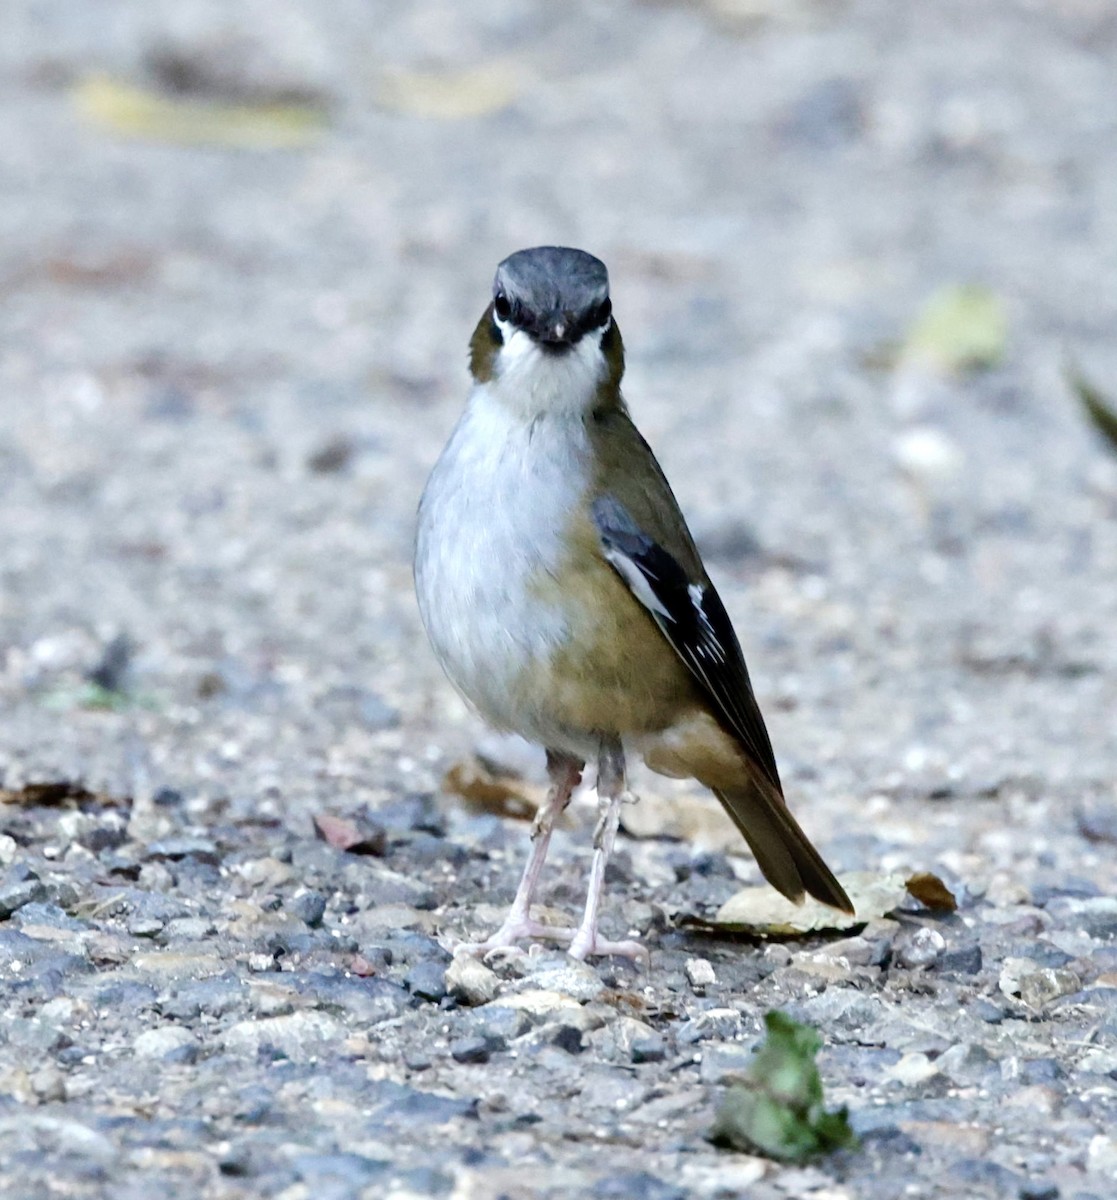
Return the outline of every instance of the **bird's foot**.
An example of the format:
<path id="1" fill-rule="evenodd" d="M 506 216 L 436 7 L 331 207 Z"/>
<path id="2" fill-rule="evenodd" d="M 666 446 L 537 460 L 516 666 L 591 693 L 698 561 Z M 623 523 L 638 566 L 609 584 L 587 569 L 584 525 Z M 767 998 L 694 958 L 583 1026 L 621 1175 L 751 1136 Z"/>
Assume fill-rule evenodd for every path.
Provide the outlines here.
<path id="1" fill-rule="evenodd" d="M 650 957 L 648 949 L 642 944 L 632 940 L 612 941 L 601 936 L 596 929 L 582 927 L 573 935 L 568 952 L 574 959 L 583 960 L 590 956 L 605 956 L 616 955 L 641 961 L 645 966 L 650 966 Z"/>
<path id="2" fill-rule="evenodd" d="M 574 938 L 576 931 L 569 927 L 552 926 L 524 917 L 510 917 L 489 938 L 477 943 L 459 943 L 454 952 L 467 954 L 487 960 L 493 957 L 504 956 L 510 951 L 519 951 L 519 942 L 527 940 L 541 940 L 569 942 Z"/>

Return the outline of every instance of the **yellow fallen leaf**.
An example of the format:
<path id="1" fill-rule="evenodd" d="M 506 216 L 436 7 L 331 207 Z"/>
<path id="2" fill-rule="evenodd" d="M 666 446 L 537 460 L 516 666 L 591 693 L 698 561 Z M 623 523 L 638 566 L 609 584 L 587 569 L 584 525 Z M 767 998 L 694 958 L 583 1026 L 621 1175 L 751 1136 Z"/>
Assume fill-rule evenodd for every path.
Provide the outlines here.
<path id="1" fill-rule="evenodd" d="M 293 103 L 247 104 L 173 97 L 102 75 L 91 76 L 77 84 L 71 96 L 78 111 L 85 117 L 117 134 L 174 143 L 204 144 L 253 149 L 293 148 L 305 145 L 319 136 L 327 124 L 325 110 L 309 104 Z"/>
<path id="2" fill-rule="evenodd" d="M 978 285 L 956 285 L 944 288 L 932 295 L 908 333 L 901 352 L 902 359 L 926 365 L 950 374 L 962 374 L 995 366 L 1003 357 L 1007 335 L 1007 318 L 1002 300 L 988 288 Z"/>
<path id="3" fill-rule="evenodd" d="M 383 108 L 403 114 L 443 120 L 467 119 L 489 115 L 507 108 L 514 100 L 518 91 L 518 84 L 513 70 L 506 65 L 492 64 L 484 67 L 446 72 L 395 71 L 382 76 L 378 90 L 378 101 Z"/>

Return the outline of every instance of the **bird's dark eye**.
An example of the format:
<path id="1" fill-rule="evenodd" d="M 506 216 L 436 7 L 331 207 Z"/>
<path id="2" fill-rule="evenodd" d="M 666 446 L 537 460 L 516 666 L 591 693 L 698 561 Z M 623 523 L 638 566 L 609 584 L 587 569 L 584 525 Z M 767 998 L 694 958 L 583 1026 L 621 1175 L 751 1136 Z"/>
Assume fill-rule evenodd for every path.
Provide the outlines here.
<path id="1" fill-rule="evenodd" d="M 495 296 L 493 304 L 494 312 L 497 318 L 503 321 L 507 321 L 510 318 L 512 310 L 510 301 L 502 291 Z"/>
<path id="2" fill-rule="evenodd" d="M 608 321 L 611 315 L 612 308 L 610 299 L 606 298 L 598 307 L 595 314 L 595 324 L 598 326 L 604 326 Z"/>

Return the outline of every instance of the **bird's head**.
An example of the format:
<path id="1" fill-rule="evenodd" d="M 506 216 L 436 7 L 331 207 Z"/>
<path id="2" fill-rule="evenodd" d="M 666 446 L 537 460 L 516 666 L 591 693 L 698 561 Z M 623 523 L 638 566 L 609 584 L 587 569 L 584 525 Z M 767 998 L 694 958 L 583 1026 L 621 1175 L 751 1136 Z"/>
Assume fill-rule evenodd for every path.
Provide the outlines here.
<path id="1" fill-rule="evenodd" d="M 623 370 L 623 345 L 612 314 L 606 265 L 582 250 L 547 246 L 518 251 L 499 263 L 493 285 L 493 298 L 480 320 L 471 341 L 470 367 L 476 382 L 493 386 L 512 403 L 535 414 L 558 409 L 580 411 L 617 395 Z"/>

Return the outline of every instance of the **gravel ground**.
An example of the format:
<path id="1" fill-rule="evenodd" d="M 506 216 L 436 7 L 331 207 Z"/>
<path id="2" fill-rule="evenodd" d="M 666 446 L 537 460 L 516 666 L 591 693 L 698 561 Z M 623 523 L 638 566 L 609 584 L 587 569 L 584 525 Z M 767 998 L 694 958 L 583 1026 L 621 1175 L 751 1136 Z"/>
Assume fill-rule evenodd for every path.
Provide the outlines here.
<path id="1" fill-rule="evenodd" d="M 896 5 L 889 0 L 442 4 L 7 0 L 0 50 L 0 917 L 0 1193 L 14 1197 L 530 1198 L 1004 1197 L 1089 1200 L 1117 1195 L 1117 639 L 1117 461 L 1085 422 L 1062 376 L 1068 352 L 1105 388 L 1117 366 L 1117 6 L 1107 0 Z M 526 844 L 526 824 L 468 807 L 440 790 L 442 775 L 483 737 L 426 653 L 409 584 L 416 496 L 465 395 L 464 348 L 500 256 L 542 240 L 585 246 L 608 261 L 629 354 L 628 396 L 688 512 L 744 642 L 795 809 L 838 871 L 936 870 L 961 900 L 951 917 L 904 911 L 850 934 L 764 945 L 689 932 L 681 917 L 708 915 L 756 870 L 717 838 L 621 837 L 605 928 L 646 938 L 652 967 L 531 955 L 455 983 L 445 945 L 486 928 L 513 890 Z M 726 1080 L 743 1068 L 771 1006 L 818 1026 L 828 1101 L 848 1105 L 862 1148 L 796 1168 L 716 1149 L 704 1139 Z M 194 125 L 133 139 L 90 114 L 89 80 L 98 77 L 225 104 L 291 99 L 329 114 L 321 135 L 289 148 L 228 147 Z M 992 370 L 952 375 L 891 351 L 935 289 L 967 282 L 992 288 L 1008 312 L 1006 353 Z M 547 903 L 575 908 L 588 859 L 593 797 L 581 797 L 556 842 Z M 363 853 L 337 851 L 314 832 L 323 813 L 356 821 Z M 702 798 L 641 777 L 647 801 L 683 796 L 701 814 Z"/>

